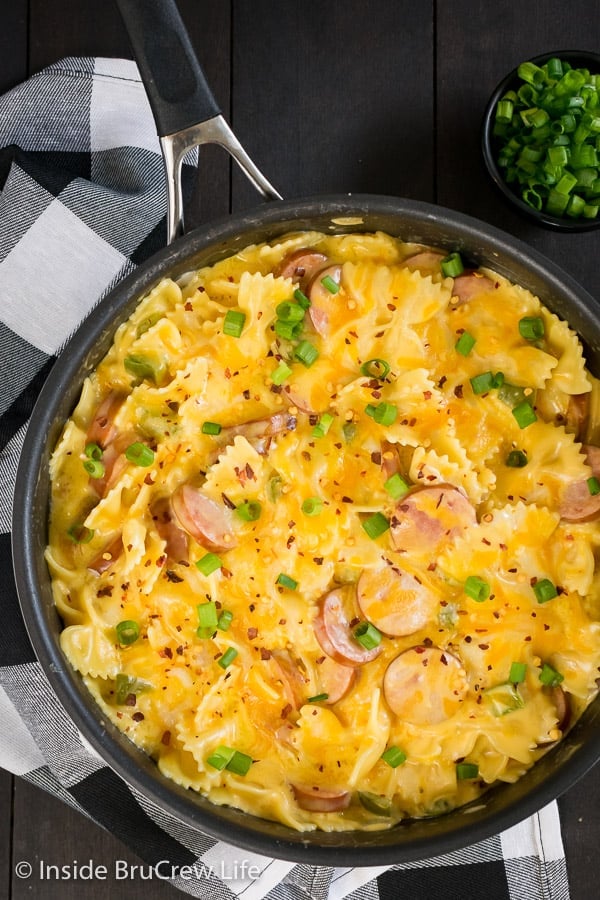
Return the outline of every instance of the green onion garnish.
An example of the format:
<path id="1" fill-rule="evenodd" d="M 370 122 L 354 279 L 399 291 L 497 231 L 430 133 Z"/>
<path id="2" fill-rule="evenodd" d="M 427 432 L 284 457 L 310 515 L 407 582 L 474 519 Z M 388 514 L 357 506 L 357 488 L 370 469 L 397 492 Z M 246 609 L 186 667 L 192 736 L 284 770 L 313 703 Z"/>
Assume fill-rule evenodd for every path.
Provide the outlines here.
<path id="1" fill-rule="evenodd" d="M 280 573 L 276 580 L 276 584 L 289 589 L 290 590 L 295 590 L 298 586 L 298 582 L 294 579 L 284 573 Z"/>
<path id="2" fill-rule="evenodd" d="M 455 350 L 463 356 L 467 356 L 475 345 L 476 341 L 474 337 L 467 332 L 463 332 L 459 339 L 455 342 Z"/>
<path id="3" fill-rule="evenodd" d="M 95 533 L 93 529 L 89 529 L 87 526 L 77 523 L 69 527 L 66 533 L 71 541 L 76 544 L 88 544 L 93 538 Z"/>
<path id="4" fill-rule="evenodd" d="M 332 294 L 336 294 L 339 292 L 340 288 L 339 284 L 329 275 L 327 275 L 321 279 L 321 284 Z"/>
<path id="5" fill-rule="evenodd" d="M 521 468 L 527 465 L 528 459 L 526 453 L 521 450 L 511 450 L 507 456 L 505 462 L 508 467 Z"/>
<path id="6" fill-rule="evenodd" d="M 395 500 L 398 500 L 406 494 L 410 490 L 410 486 L 406 482 L 398 473 L 395 473 L 384 482 L 384 488 L 389 495 Z"/>
<path id="7" fill-rule="evenodd" d="M 587 479 L 587 484 L 590 495 L 596 495 L 600 493 L 600 481 L 595 475 Z"/>
<path id="8" fill-rule="evenodd" d="M 357 791 L 359 801 L 364 808 L 375 815 L 390 817 L 392 810 L 392 804 L 390 798 L 366 791 Z"/>
<path id="9" fill-rule="evenodd" d="M 285 301 L 276 306 L 276 313 L 279 319 L 285 322 L 296 323 L 300 322 L 304 319 L 305 311 L 300 304 L 289 301 Z"/>
<path id="10" fill-rule="evenodd" d="M 461 256 L 458 252 L 453 252 L 443 259 L 440 264 L 443 275 L 447 277 L 455 277 L 459 275 L 464 271 L 464 267 Z"/>
<path id="11" fill-rule="evenodd" d="M 362 521 L 362 527 L 371 539 L 376 539 L 386 532 L 390 527 L 390 523 L 386 517 L 380 512 L 377 512 Z"/>
<path id="12" fill-rule="evenodd" d="M 390 364 L 385 360 L 378 358 L 373 358 L 363 363 L 360 368 L 361 374 L 367 377 L 383 380 L 387 377 L 391 369 Z"/>
<path id="13" fill-rule="evenodd" d="M 253 522 L 258 520 L 261 514 L 262 509 L 261 504 L 257 501 L 244 501 L 243 503 L 236 507 L 235 512 L 243 521 L 249 522 Z"/>
<path id="14" fill-rule="evenodd" d="M 246 314 L 239 310 L 228 310 L 225 316 L 223 324 L 223 333 L 229 336 L 239 338 L 242 333 L 246 318 Z"/>
<path id="15" fill-rule="evenodd" d="M 379 424 L 387 426 L 393 424 L 397 416 L 397 407 L 393 404 L 382 402 L 376 405 L 368 404 L 365 408 L 365 412 Z"/>
<path id="16" fill-rule="evenodd" d="M 319 515 L 323 508 L 323 500 L 317 497 L 311 497 L 304 500 L 301 507 L 303 513 L 310 517 Z"/>
<path id="17" fill-rule="evenodd" d="M 140 630 L 138 623 L 132 620 L 123 620 L 116 625 L 116 632 L 118 641 L 121 645 L 128 646 L 134 643 L 139 638 Z"/>
<path id="18" fill-rule="evenodd" d="M 246 754 L 232 748 L 220 744 L 215 750 L 213 754 L 207 758 L 207 763 L 219 770 L 225 769 L 239 775 L 246 775 L 249 770 L 252 763 L 252 758 Z"/>
<path id="19" fill-rule="evenodd" d="M 155 455 L 151 448 L 140 442 L 134 442 L 125 450 L 125 456 L 128 461 L 140 467 L 147 467 L 153 464 Z"/>
<path id="20" fill-rule="evenodd" d="M 474 394 L 479 395 L 489 392 L 494 386 L 494 377 L 493 372 L 489 371 L 475 376 L 470 379 L 471 386 Z"/>
<path id="21" fill-rule="evenodd" d="M 274 384 L 280 385 L 292 374 L 292 370 L 285 362 L 281 361 L 271 375 L 271 378 Z"/>
<path id="22" fill-rule="evenodd" d="M 294 352 L 294 356 L 308 368 L 312 366 L 318 357 L 319 353 L 316 347 L 306 340 L 299 343 Z"/>
<path id="23" fill-rule="evenodd" d="M 456 763 L 456 776 L 458 780 L 471 780 L 477 778 L 479 774 L 479 769 L 477 764 L 463 762 L 463 763 Z"/>
<path id="24" fill-rule="evenodd" d="M 148 379 L 158 384 L 163 378 L 167 371 L 165 362 L 159 362 L 142 355 L 130 355 L 125 358 L 123 362 L 125 370 L 136 379 Z"/>
<path id="25" fill-rule="evenodd" d="M 297 339 L 302 329 L 302 323 L 289 321 L 285 321 L 281 319 L 277 319 L 274 324 L 274 330 L 277 335 L 285 340 L 292 341 Z"/>
<path id="26" fill-rule="evenodd" d="M 520 319 L 518 327 L 520 335 L 528 341 L 536 341 L 542 338 L 545 333 L 545 329 L 543 320 L 541 317 L 533 316 L 528 316 Z"/>
<path id="27" fill-rule="evenodd" d="M 351 422 L 348 422 L 343 425 L 342 430 L 345 439 L 348 444 L 356 437 L 357 431 L 357 425 Z"/>
<path id="28" fill-rule="evenodd" d="M 464 592 L 470 597 L 477 602 L 482 602 L 489 598 L 491 591 L 490 584 L 478 576 L 472 575 L 473 576 L 468 576 L 464 584 Z"/>
<path id="29" fill-rule="evenodd" d="M 526 677 L 527 665 L 522 662 L 512 662 L 509 674 L 509 681 L 514 684 L 523 683 Z"/>
<path id="30" fill-rule="evenodd" d="M 381 756 L 381 760 L 388 764 L 391 768 L 395 768 L 404 763 L 407 758 L 406 753 L 397 746 L 389 746 Z"/>
<path id="31" fill-rule="evenodd" d="M 308 310 L 311 304 L 310 300 L 299 288 L 294 291 L 293 297 L 296 301 L 304 310 Z"/>
<path id="32" fill-rule="evenodd" d="M 96 443 L 91 442 L 85 445 L 84 454 L 88 459 L 96 460 L 100 460 L 102 458 L 103 452 L 102 448 Z"/>
<path id="33" fill-rule="evenodd" d="M 370 650 L 376 648 L 381 643 L 382 635 L 376 627 L 369 622 L 362 622 L 355 628 L 353 633 L 354 637 L 365 649 Z"/>
<path id="34" fill-rule="evenodd" d="M 86 459 L 83 463 L 84 470 L 89 474 L 91 478 L 102 478 L 105 473 L 105 466 L 100 460 L 92 459 Z"/>
<path id="35" fill-rule="evenodd" d="M 223 610 L 220 614 L 217 621 L 217 629 L 225 632 L 229 630 L 231 623 L 233 619 L 233 613 L 228 610 Z"/>
<path id="36" fill-rule="evenodd" d="M 537 420 L 537 415 L 528 401 L 525 401 L 517 406 L 511 411 L 520 428 L 523 429 L 527 427 Z"/>
<path id="37" fill-rule="evenodd" d="M 198 605 L 197 608 L 199 626 L 204 629 L 210 629 L 212 634 L 216 629 L 218 621 L 218 614 L 216 604 L 214 601 L 209 601 Z"/>
<path id="38" fill-rule="evenodd" d="M 207 576 L 211 574 L 222 567 L 222 563 L 219 557 L 215 554 L 209 552 L 194 564 L 203 575 Z"/>
<path id="39" fill-rule="evenodd" d="M 546 686 L 553 687 L 557 686 L 564 680 L 564 676 L 547 663 L 544 663 L 540 672 L 539 678 L 540 682 Z"/>
<path id="40" fill-rule="evenodd" d="M 225 669 L 229 667 L 229 666 L 238 655 L 238 651 L 233 647 L 228 647 L 224 654 L 218 659 L 218 664 L 221 668 Z"/>
<path id="41" fill-rule="evenodd" d="M 307 699 L 307 703 L 312 703 L 324 701 L 328 699 L 329 695 L 328 693 L 321 693 L 308 698 Z"/>
<path id="42" fill-rule="evenodd" d="M 321 438 L 327 434 L 334 420 L 334 416 L 329 413 L 324 413 L 320 418 L 318 422 L 314 427 L 312 431 L 312 437 Z"/>
<path id="43" fill-rule="evenodd" d="M 533 590 L 539 604 L 545 603 L 559 595 L 558 592 L 554 584 L 549 579 L 545 578 L 536 582 L 533 586 Z"/>
<path id="44" fill-rule="evenodd" d="M 203 423 L 201 430 L 203 434 L 210 435 L 219 435 L 223 427 L 218 423 L 207 421 Z"/>

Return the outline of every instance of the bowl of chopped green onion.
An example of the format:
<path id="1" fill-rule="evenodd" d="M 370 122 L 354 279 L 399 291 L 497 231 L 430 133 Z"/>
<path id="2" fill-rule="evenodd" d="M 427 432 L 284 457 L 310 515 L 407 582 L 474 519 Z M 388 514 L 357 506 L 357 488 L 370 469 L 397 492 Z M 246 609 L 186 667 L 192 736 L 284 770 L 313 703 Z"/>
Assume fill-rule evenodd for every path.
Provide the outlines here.
<path id="1" fill-rule="evenodd" d="M 492 94 L 485 112 L 482 131 L 483 156 L 490 176 L 507 200 L 520 211 L 546 227 L 564 231 L 584 231 L 600 226 L 600 54 L 586 51 L 556 51 L 525 61 L 504 78 Z"/>

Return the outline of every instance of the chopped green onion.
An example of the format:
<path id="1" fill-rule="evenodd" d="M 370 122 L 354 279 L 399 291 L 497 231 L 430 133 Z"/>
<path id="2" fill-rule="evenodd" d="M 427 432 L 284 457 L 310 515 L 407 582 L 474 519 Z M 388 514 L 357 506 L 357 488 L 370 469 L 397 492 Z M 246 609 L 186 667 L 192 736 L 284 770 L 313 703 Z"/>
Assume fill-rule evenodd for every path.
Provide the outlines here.
<path id="1" fill-rule="evenodd" d="M 220 744 L 215 750 L 207 759 L 207 763 L 213 767 L 221 771 L 225 769 L 239 775 L 246 775 L 252 764 L 252 758 L 246 754 L 232 748 Z"/>
<path id="2" fill-rule="evenodd" d="M 294 355 L 296 359 L 303 363 L 307 368 L 311 367 L 318 357 L 319 355 L 317 348 L 308 341 L 304 340 L 296 347 Z"/>
<path id="3" fill-rule="evenodd" d="M 207 576 L 211 574 L 222 567 L 222 563 L 219 557 L 213 553 L 207 553 L 199 560 L 195 564 L 198 569 L 203 575 Z"/>
<path id="4" fill-rule="evenodd" d="M 532 389 L 519 386 L 504 381 L 498 391 L 498 396 L 504 403 L 512 408 L 526 401 L 531 404 L 533 401 L 533 393 Z"/>
<path id="5" fill-rule="evenodd" d="M 76 523 L 69 527 L 66 533 L 72 542 L 76 544 L 87 544 L 94 538 L 95 531 L 80 523 Z"/>
<path id="6" fill-rule="evenodd" d="M 308 698 L 307 699 L 307 703 L 312 703 L 326 701 L 329 697 L 329 693 L 321 693 Z"/>
<path id="7" fill-rule="evenodd" d="M 281 475 L 273 475 L 267 483 L 266 490 L 269 501 L 275 503 L 281 496 L 283 489 L 283 481 Z"/>
<path id="8" fill-rule="evenodd" d="M 85 445 L 84 454 L 88 459 L 97 460 L 101 460 L 103 455 L 103 451 L 101 447 L 96 443 L 91 442 Z"/>
<path id="9" fill-rule="evenodd" d="M 477 764 L 463 762 L 463 763 L 456 763 L 456 776 L 458 780 L 471 780 L 477 778 L 479 774 L 479 769 Z"/>
<path id="10" fill-rule="evenodd" d="M 545 76 L 542 69 L 530 61 L 527 61 L 520 64 L 518 68 L 518 75 L 522 80 L 535 87 L 539 87 L 545 82 Z"/>
<path id="11" fill-rule="evenodd" d="M 387 377 L 391 369 L 390 364 L 382 358 L 373 358 L 363 363 L 360 368 L 361 374 L 367 377 L 383 380 Z"/>
<path id="12" fill-rule="evenodd" d="M 371 622 L 362 622 L 355 628 L 353 633 L 354 637 L 365 649 L 370 650 L 376 648 L 381 643 L 382 635 L 376 627 Z"/>
<path id="13" fill-rule="evenodd" d="M 140 442 L 134 442 L 125 450 L 125 456 L 128 461 L 140 467 L 147 467 L 153 464 L 154 460 L 154 453 L 151 448 Z"/>
<path id="14" fill-rule="evenodd" d="M 279 573 L 275 583 L 290 590 L 294 590 L 298 587 L 298 583 L 296 580 L 284 573 Z"/>
<path id="15" fill-rule="evenodd" d="M 126 357 L 123 362 L 125 370 L 136 379 L 148 379 L 158 384 L 162 381 L 167 372 L 166 362 L 162 361 L 157 361 L 146 356 L 133 354 Z"/>
<path id="16" fill-rule="evenodd" d="M 478 576 L 472 575 L 473 576 L 468 576 L 464 584 L 464 591 L 466 594 L 477 602 L 482 602 L 489 598 L 491 592 L 491 588 L 489 584 Z"/>
<path id="17" fill-rule="evenodd" d="M 321 284 L 332 294 L 336 294 L 339 292 L 340 288 L 339 284 L 329 275 L 325 275 L 321 280 Z"/>
<path id="18" fill-rule="evenodd" d="M 311 304 L 310 300 L 299 288 L 294 291 L 293 297 L 296 301 L 304 310 L 308 310 Z"/>
<path id="19" fill-rule="evenodd" d="M 559 595 L 558 592 L 554 584 L 549 579 L 545 578 L 536 582 L 533 586 L 533 590 L 537 599 L 540 604 L 545 603 Z"/>
<path id="20" fill-rule="evenodd" d="M 501 122 L 510 123 L 512 120 L 514 105 L 512 101 L 508 99 L 503 99 L 498 102 L 496 110 L 495 118 L 497 122 Z"/>
<path id="21" fill-rule="evenodd" d="M 164 317 L 164 312 L 156 311 L 139 322 L 136 332 L 136 337 L 139 337 L 146 332 Z"/>
<path id="22" fill-rule="evenodd" d="M 502 387 L 504 383 L 505 377 L 503 372 L 498 372 L 493 376 L 492 383 L 493 388 L 498 389 Z"/>
<path id="23" fill-rule="evenodd" d="M 118 641 L 121 645 L 128 646 L 134 643 L 140 637 L 140 629 L 138 623 L 132 620 L 123 620 L 116 625 L 116 632 Z"/>
<path id="24" fill-rule="evenodd" d="M 312 437 L 319 438 L 324 437 L 328 432 L 334 420 L 334 416 L 328 413 L 324 413 L 320 418 L 318 423 L 314 427 L 312 431 Z"/>
<path id="25" fill-rule="evenodd" d="M 376 815 L 390 817 L 392 808 L 391 800 L 387 798 L 371 792 L 358 791 L 357 794 L 361 805 L 368 811 Z"/>
<path id="26" fill-rule="evenodd" d="M 130 694 L 137 694 L 140 690 L 140 684 L 136 678 L 122 673 L 118 673 L 115 679 L 115 697 L 116 701 L 119 705 L 123 705 Z"/>
<path id="27" fill-rule="evenodd" d="M 88 459 L 83 462 L 83 469 L 94 479 L 103 477 L 105 473 L 105 466 L 101 461 L 94 459 Z"/>
<path id="28" fill-rule="evenodd" d="M 406 482 L 400 475 L 399 473 L 395 473 L 384 482 L 384 488 L 386 491 L 394 500 L 398 500 L 406 494 L 410 490 L 410 486 Z"/>
<path id="29" fill-rule="evenodd" d="M 200 628 L 209 629 L 214 632 L 217 627 L 218 619 L 218 614 L 216 604 L 214 601 L 208 601 L 197 606 L 198 619 Z"/>
<path id="30" fill-rule="evenodd" d="M 274 384 L 281 385 L 292 373 L 292 369 L 282 360 L 277 367 L 270 376 Z"/>
<path id="31" fill-rule="evenodd" d="M 246 314 L 239 310 L 230 310 L 226 313 L 223 324 L 223 333 L 229 336 L 238 338 L 241 336 L 246 319 Z"/>
<path id="32" fill-rule="evenodd" d="M 544 663 L 540 672 L 539 679 L 542 684 L 549 687 L 554 687 L 559 685 L 564 680 L 564 676 L 547 663 Z"/>
<path id="33" fill-rule="evenodd" d="M 468 355 L 474 346 L 476 342 L 475 338 L 467 332 L 463 332 L 459 339 L 455 342 L 455 348 L 457 352 L 464 356 Z"/>
<path id="34" fill-rule="evenodd" d="M 517 468 L 521 468 L 527 465 L 528 459 L 526 453 L 521 450 L 511 450 L 508 455 L 505 462 L 508 467 Z"/>
<path id="35" fill-rule="evenodd" d="M 387 748 L 381 756 L 381 760 L 387 763 L 392 768 L 396 768 L 405 762 L 407 758 L 406 753 L 398 747 L 394 745 Z"/>
<path id="36" fill-rule="evenodd" d="M 520 319 L 518 327 L 520 335 L 528 341 L 536 341 L 542 338 L 545 333 L 544 321 L 541 317 L 533 316 L 527 316 Z"/>
<path id="37" fill-rule="evenodd" d="M 287 321 L 280 319 L 276 319 L 274 326 L 274 330 L 277 335 L 285 340 L 292 341 L 297 339 L 302 329 L 302 323 Z"/>
<path id="38" fill-rule="evenodd" d="M 509 674 L 509 681 L 514 684 L 523 683 L 526 676 L 527 667 L 526 663 L 520 662 L 512 662 Z"/>
<path id="39" fill-rule="evenodd" d="M 229 610 L 223 610 L 220 614 L 217 621 L 217 629 L 225 632 L 229 630 L 231 623 L 233 619 L 233 613 Z"/>
<path id="40" fill-rule="evenodd" d="M 238 655 L 238 651 L 233 647 L 228 647 L 224 654 L 218 659 L 218 664 L 221 668 L 225 669 L 229 667 L 229 666 Z"/>
<path id="41" fill-rule="evenodd" d="M 350 422 L 348 422 L 343 425 L 342 430 L 345 440 L 349 443 L 356 437 L 357 431 L 357 425 Z"/>
<path id="42" fill-rule="evenodd" d="M 376 512 L 362 522 L 362 527 L 371 539 L 376 539 L 386 532 L 390 527 L 390 523 L 386 517 L 380 512 Z"/>
<path id="43" fill-rule="evenodd" d="M 219 435 L 223 427 L 218 423 L 207 421 L 203 423 L 201 430 L 203 434 L 210 435 Z"/>
<path id="44" fill-rule="evenodd" d="M 474 394 L 479 395 L 489 392 L 494 386 L 494 374 L 490 371 L 472 377 L 470 381 L 472 388 Z"/>
<path id="45" fill-rule="evenodd" d="M 303 320 L 305 315 L 305 311 L 300 304 L 289 301 L 284 301 L 276 306 L 276 314 L 281 321 L 293 323 L 297 323 Z"/>
<path id="46" fill-rule="evenodd" d="M 511 411 L 518 424 L 519 428 L 523 429 L 527 427 L 537 420 L 536 414 L 529 402 L 525 401 L 517 406 Z"/>
<path id="47" fill-rule="evenodd" d="M 459 275 L 464 271 L 464 267 L 461 256 L 458 252 L 453 252 L 443 259 L 442 259 L 440 264 L 443 275 L 447 277 L 455 277 Z"/>
<path id="48" fill-rule="evenodd" d="M 518 689 L 514 683 L 508 682 L 509 683 L 499 684 L 486 689 L 482 693 L 483 702 L 489 707 L 493 716 L 498 717 L 503 716 L 511 712 L 524 707 L 525 703 Z"/>
<path id="49" fill-rule="evenodd" d="M 243 521 L 249 522 L 253 522 L 258 520 L 261 514 L 262 509 L 261 504 L 257 501 L 244 501 L 243 503 L 236 507 L 235 512 Z"/>
<path id="50" fill-rule="evenodd" d="M 310 517 L 319 515 L 323 508 L 323 500 L 317 497 L 309 497 L 304 500 L 301 506 L 301 509 L 304 514 Z"/>
<path id="51" fill-rule="evenodd" d="M 379 424 L 387 426 L 393 424 L 397 416 L 398 411 L 396 405 L 385 402 L 382 402 L 376 405 L 368 404 L 365 408 L 365 412 Z"/>
<path id="52" fill-rule="evenodd" d="M 590 495 L 596 495 L 600 493 L 600 481 L 595 475 L 587 479 L 587 484 Z"/>

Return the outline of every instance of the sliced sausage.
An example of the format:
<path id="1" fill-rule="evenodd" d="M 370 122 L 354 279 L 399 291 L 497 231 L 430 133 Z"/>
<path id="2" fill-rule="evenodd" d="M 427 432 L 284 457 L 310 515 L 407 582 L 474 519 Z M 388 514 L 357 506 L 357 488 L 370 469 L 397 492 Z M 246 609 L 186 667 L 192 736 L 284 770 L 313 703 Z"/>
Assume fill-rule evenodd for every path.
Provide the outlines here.
<path id="1" fill-rule="evenodd" d="M 165 543 L 165 550 L 169 558 L 174 562 L 187 561 L 189 540 L 188 535 L 179 525 L 172 510 L 170 498 L 161 498 L 152 507 L 151 511 L 153 520 L 159 535 Z"/>
<path id="2" fill-rule="evenodd" d="M 437 599 L 431 590 L 413 575 L 396 567 L 386 566 L 385 568 L 364 570 L 358 582 L 357 591 L 358 604 L 365 618 L 385 634 L 392 636 L 410 635 L 421 629 L 434 615 L 437 608 Z"/>
<path id="3" fill-rule="evenodd" d="M 96 494 L 101 498 L 114 486 L 127 467 L 128 462 L 124 454 L 127 448 L 138 439 L 134 432 L 129 432 L 125 434 L 118 434 L 107 446 L 102 455 L 102 463 L 104 467 L 104 474 L 98 478 L 90 478 L 90 485 Z"/>
<path id="4" fill-rule="evenodd" d="M 335 790 L 314 786 L 309 786 L 292 784 L 292 788 L 299 807 L 305 810 L 316 812 L 331 812 L 343 810 L 349 806 L 351 799 L 351 793 L 346 790 Z"/>
<path id="5" fill-rule="evenodd" d="M 460 535 L 467 529 L 476 523 L 476 513 L 474 508 L 466 496 L 457 488 L 451 485 L 437 485 L 413 490 L 399 501 L 391 521 L 392 540 L 397 550 L 414 551 L 434 554 L 448 541 Z"/>
<path id="6" fill-rule="evenodd" d="M 299 709 L 305 701 L 308 678 L 291 658 L 287 651 L 274 651 L 267 664 L 270 668 L 274 682 L 281 684 L 285 700 L 295 709 Z"/>
<path id="7" fill-rule="evenodd" d="M 334 704 L 344 697 L 352 687 L 356 679 L 356 669 L 339 663 L 334 659 L 329 656 L 325 656 L 317 665 L 317 675 L 319 688 L 318 692 L 327 693 L 328 697 L 324 702 L 328 705 Z"/>
<path id="8" fill-rule="evenodd" d="M 328 259 L 326 255 L 312 248 L 300 248 L 285 256 L 276 268 L 274 274 L 279 277 L 286 277 L 301 283 L 306 283 L 318 269 L 322 269 L 327 265 Z"/>
<path id="9" fill-rule="evenodd" d="M 341 281 L 342 265 L 331 265 L 317 272 L 310 282 L 308 289 L 308 294 L 311 304 L 309 312 L 315 330 L 322 336 L 328 336 L 330 329 L 330 313 L 338 295 L 332 293 L 323 285 L 322 280 L 327 277 L 331 278 L 338 286 Z"/>
<path id="10" fill-rule="evenodd" d="M 551 690 L 552 699 L 556 708 L 557 722 L 557 726 L 561 731 L 565 731 L 569 724 L 571 713 L 569 700 L 567 695 L 563 689 L 559 686 L 554 686 Z"/>
<path id="11" fill-rule="evenodd" d="M 117 436 L 117 429 L 114 422 L 117 413 L 123 404 L 125 397 L 117 392 L 111 392 L 107 396 L 100 404 L 97 409 L 91 422 L 86 435 L 86 443 L 95 443 L 104 449 Z"/>
<path id="12" fill-rule="evenodd" d="M 375 659 L 381 652 L 381 646 L 368 650 L 361 645 L 354 637 L 352 628 L 345 607 L 350 606 L 349 589 L 339 588 L 332 591 L 320 600 L 318 607 L 318 614 L 313 623 L 316 638 L 324 652 L 334 660 L 346 666 L 360 666 Z"/>
<path id="13" fill-rule="evenodd" d="M 458 298 L 457 306 L 469 301 L 474 297 L 481 293 L 490 291 L 494 289 L 494 283 L 486 276 L 474 271 L 465 271 L 454 279 L 454 283 L 452 291 L 452 296 Z"/>
<path id="14" fill-rule="evenodd" d="M 591 495 L 587 479 L 570 483 L 564 490 L 559 509 L 561 518 L 568 522 L 581 522 L 593 520 L 600 516 L 600 494 Z M 600 479 L 600 448 L 593 445 L 582 445 L 581 452 L 585 454 L 586 460 L 592 471 L 593 476 Z"/>
<path id="15" fill-rule="evenodd" d="M 89 564 L 87 568 L 99 575 L 108 570 L 122 554 L 124 549 L 121 534 L 100 552 Z"/>
<path id="16" fill-rule="evenodd" d="M 406 258 L 402 261 L 401 265 L 413 271 L 417 270 L 424 275 L 429 275 L 441 272 L 440 265 L 441 261 L 445 258 L 444 254 L 438 251 L 428 250 L 421 251 Z"/>
<path id="17" fill-rule="evenodd" d="M 251 445 L 260 453 L 265 454 L 268 449 L 268 443 L 272 437 L 283 432 L 295 430 L 297 422 L 295 417 L 286 411 L 275 414 L 269 418 L 261 419 L 223 428 L 219 435 L 219 444 L 225 445 L 231 443 L 236 436 L 240 435 L 246 438 Z"/>
<path id="18" fill-rule="evenodd" d="M 468 690 L 467 675 L 459 659 L 451 653 L 438 647 L 415 646 L 403 652 L 392 661 L 385 672 L 383 686 L 385 699 L 393 712 L 400 718 L 409 723 L 420 725 L 435 725 L 449 718 L 456 713 Z"/>
<path id="19" fill-rule="evenodd" d="M 180 486 L 173 495 L 171 502 L 171 507 L 181 527 L 197 541 L 208 549 L 213 550 L 228 550 L 236 545 L 228 515 L 224 506 L 220 505 L 203 493 L 201 489 L 187 483 Z"/>
<path id="20" fill-rule="evenodd" d="M 582 440 L 585 434 L 589 415 L 591 393 L 589 392 L 576 395 L 571 395 L 569 399 L 566 415 L 566 427 L 569 432 L 575 434 L 578 440 Z"/>

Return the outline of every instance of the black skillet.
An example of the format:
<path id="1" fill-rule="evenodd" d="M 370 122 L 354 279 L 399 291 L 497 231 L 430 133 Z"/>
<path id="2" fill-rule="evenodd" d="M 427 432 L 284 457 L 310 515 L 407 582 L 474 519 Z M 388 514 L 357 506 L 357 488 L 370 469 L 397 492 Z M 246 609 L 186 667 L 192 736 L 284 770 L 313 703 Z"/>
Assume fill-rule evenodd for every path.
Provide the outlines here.
<path id="1" fill-rule="evenodd" d="M 163 777 L 153 762 L 104 718 L 79 677 L 63 656 L 59 644 L 61 624 L 53 603 L 49 574 L 45 562 L 49 493 L 49 456 L 77 400 L 84 380 L 108 350 L 117 326 L 129 316 L 139 300 L 165 275 L 176 277 L 201 265 L 209 265 L 251 243 L 271 240 L 289 231 L 306 229 L 337 233 L 380 230 L 409 241 L 460 251 L 473 265 L 487 265 L 530 290 L 583 336 L 591 369 L 600 373 L 600 308 L 597 302 L 551 261 L 518 240 L 482 222 L 441 207 L 393 197 L 362 195 L 344 195 L 272 202 L 253 211 L 224 218 L 177 239 L 130 275 L 95 308 L 63 351 L 46 382 L 32 416 L 19 465 L 14 505 L 13 538 L 14 567 L 22 610 L 31 641 L 48 678 L 69 715 L 92 746 L 125 781 L 164 810 L 213 837 L 268 856 L 328 866 L 376 866 L 422 859 L 462 847 L 497 833 L 540 809 L 567 789 L 600 758 L 600 698 L 595 700 L 567 736 L 515 784 L 500 784 L 475 803 L 439 817 L 403 823 L 387 831 L 330 833 L 318 831 L 302 833 L 211 802 Z M 188 144 L 212 140 L 227 146 L 265 196 L 277 197 L 274 190 L 244 154 L 219 113 L 172 0 L 119 0 L 153 109 L 171 177 L 169 219 L 171 238 L 181 232 L 181 205 L 177 196 L 180 161 Z"/>

